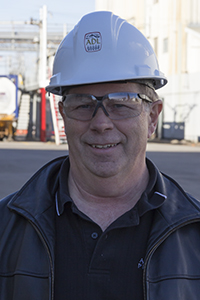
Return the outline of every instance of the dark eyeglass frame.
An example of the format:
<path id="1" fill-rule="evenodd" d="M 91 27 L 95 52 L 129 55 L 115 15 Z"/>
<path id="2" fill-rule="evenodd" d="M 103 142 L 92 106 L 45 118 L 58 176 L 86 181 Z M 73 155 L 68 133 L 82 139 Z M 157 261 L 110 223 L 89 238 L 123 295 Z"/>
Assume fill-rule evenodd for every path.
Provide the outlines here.
<path id="1" fill-rule="evenodd" d="M 94 109 L 94 111 L 92 115 L 89 119 L 81 121 L 88 121 L 93 119 L 96 114 L 99 108 L 101 107 L 106 116 L 110 118 L 111 119 L 116 119 L 111 117 L 110 116 L 102 102 L 106 99 L 110 100 L 108 98 L 116 94 L 117 96 L 121 95 L 121 96 L 125 95 L 129 97 L 134 96 L 132 95 L 136 96 L 143 101 L 148 102 L 146 103 L 151 103 L 155 102 L 151 100 L 147 95 L 139 93 L 135 93 L 123 92 L 121 93 L 110 93 L 103 96 L 95 96 L 91 94 L 68 94 L 63 96 L 62 99 L 63 104 L 66 100 L 67 96 L 83 96 L 88 96 L 97 103 Z M 128 116 L 130 117 L 115 118 L 118 119 L 122 119 L 135 117 L 137 116 Z M 81 120 L 82 119 L 75 118 L 68 115 L 67 115 L 69 118 L 77 120 Z"/>

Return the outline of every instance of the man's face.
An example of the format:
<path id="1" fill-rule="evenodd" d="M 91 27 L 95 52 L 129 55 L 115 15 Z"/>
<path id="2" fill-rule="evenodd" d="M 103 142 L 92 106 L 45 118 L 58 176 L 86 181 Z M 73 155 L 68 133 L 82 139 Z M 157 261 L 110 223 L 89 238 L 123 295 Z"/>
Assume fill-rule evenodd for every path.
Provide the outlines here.
<path id="1" fill-rule="evenodd" d="M 95 116 L 89 121 L 81 121 L 68 118 L 64 113 L 63 104 L 59 104 L 60 111 L 64 120 L 65 128 L 69 149 L 70 165 L 71 171 L 82 176 L 94 176 L 106 178 L 114 176 L 121 176 L 125 178 L 134 174 L 145 164 L 145 158 L 147 138 L 152 134 L 155 129 L 158 115 L 163 105 L 159 102 L 150 105 L 148 109 L 143 105 L 142 113 L 136 117 L 117 120 L 111 120 L 103 111 L 100 106 Z M 100 84 L 86 85 L 71 88 L 69 94 L 91 94 L 98 97 L 110 93 L 123 92 L 142 93 L 142 88 L 139 84 L 131 83 L 104 83 Z"/>

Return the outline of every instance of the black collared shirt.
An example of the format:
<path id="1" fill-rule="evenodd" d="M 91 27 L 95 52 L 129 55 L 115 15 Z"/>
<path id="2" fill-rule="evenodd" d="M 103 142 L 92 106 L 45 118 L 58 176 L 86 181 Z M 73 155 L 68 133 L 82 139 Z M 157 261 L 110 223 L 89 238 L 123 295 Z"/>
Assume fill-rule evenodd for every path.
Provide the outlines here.
<path id="1" fill-rule="evenodd" d="M 67 159 L 60 170 L 59 183 L 59 187 L 57 195 L 57 201 L 56 234 L 55 277 L 55 300 L 94 300 L 131 300 L 143 300 L 142 278 L 143 272 L 143 265 L 146 252 L 147 241 L 153 218 L 154 210 L 163 204 L 165 198 L 155 191 L 155 187 L 157 176 L 156 170 L 152 163 L 148 161 L 147 163 L 150 175 L 150 180 L 147 188 L 134 208 L 122 215 L 116 220 L 103 232 L 100 227 L 78 209 L 69 195 L 67 183 L 69 164 Z"/>

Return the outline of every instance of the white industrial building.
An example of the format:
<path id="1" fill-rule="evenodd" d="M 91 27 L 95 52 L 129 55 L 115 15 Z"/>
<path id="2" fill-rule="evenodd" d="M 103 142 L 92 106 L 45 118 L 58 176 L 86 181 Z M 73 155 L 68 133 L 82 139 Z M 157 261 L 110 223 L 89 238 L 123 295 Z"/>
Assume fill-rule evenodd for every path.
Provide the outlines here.
<path id="1" fill-rule="evenodd" d="M 159 121 L 159 129 L 157 133 L 159 138 L 174 139 L 183 139 L 195 142 L 200 142 L 200 0 L 113 0 L 96 0 L 96 10 L 109 10 L 125 19 L 142 31 L 152 44 L 157 55 L 161 71 L 165 74 L 168 79 L 168 83 L 165 87 L 158 91 L 159 96 L 164 100 L 164 108 L 163 113 Z"/>

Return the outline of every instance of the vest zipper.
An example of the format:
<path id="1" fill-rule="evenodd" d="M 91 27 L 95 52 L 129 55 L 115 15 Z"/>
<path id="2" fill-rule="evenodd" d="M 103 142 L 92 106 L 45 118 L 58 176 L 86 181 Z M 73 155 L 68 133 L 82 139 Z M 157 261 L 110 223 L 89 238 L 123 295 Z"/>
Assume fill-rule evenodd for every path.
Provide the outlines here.
<path id="1" fill-rule="evenodd" d="M 47 253 L 49 257 L 51 272 L 51 300 L 54 300 L 54 275 L 53 264 L 50 251 L 48 245 L 45 240 L 43 236 L 38 228 L 34 223 L 33 221 L 29 220 L 28 220 L 32 226 L 33 226 L 40 238 L 47 251 Z"/>
<path id="2" fill-rule="evenodd" d="M 146 277 L 147 269 L 147 265 L 150 259 L 150 258 L 155 251 L 164 240 L 168 238 L 171 234 L 182 227 L 193 223 L 200 222 L 200 218 L 198 218 L 196 219 L 187 221 L 183 223 L 182 223 L 176 227 L 171 230 L 166 234 L 159 240 L 155 243 L 149 251 L 145 259 L 144 265 L 143 280 L 143 286 L 144 300 L 147 300 L 146 283 Z"/>

